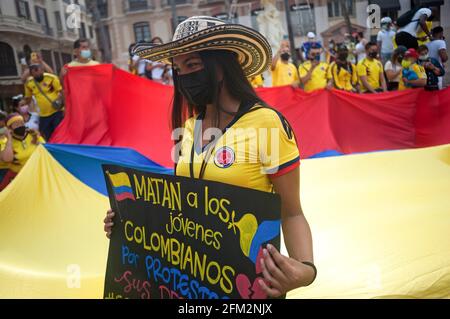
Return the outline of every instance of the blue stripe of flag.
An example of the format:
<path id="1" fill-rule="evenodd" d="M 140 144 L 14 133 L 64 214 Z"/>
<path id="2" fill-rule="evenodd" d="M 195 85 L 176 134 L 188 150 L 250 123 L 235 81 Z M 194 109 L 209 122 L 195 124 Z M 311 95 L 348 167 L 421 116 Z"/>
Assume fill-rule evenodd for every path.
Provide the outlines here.
<path id="1" fill-rule="evenodd" d="M 133 193 L 131 187 L 125 186 L 122 186 L 118 187 L 114 187 L 114 190 L 115 194 L 127 193 L 131 193 L 131 194 Z"/>

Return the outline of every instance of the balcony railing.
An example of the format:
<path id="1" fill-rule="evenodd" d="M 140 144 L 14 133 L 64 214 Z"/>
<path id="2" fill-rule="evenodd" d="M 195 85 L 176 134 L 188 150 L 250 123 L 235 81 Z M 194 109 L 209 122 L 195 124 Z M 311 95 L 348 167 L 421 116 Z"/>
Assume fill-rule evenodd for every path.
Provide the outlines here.
<path id="1" fill-rule="evenodd" d="M 142 11 L 153 9 L 155 8 L 153 3 L 154 2 L 149 0 L 143 1 L 137 1 L 123 0 L 123 9 L 125 13 L 129 13 L 133 12 Z"/>
<path id="2" fill-rule="evenodd" d="M 9 27 L 16 31 L 22 30 L 28 32 L 35 33 L 39 33 L 43 35 L 50 36 L 54 37 L 54 32 L 53 28 L 39 24 L 33 21 L 18 17 L 12 16 L 0 15 L 0 27 Z"/>
<path id="3" fill-rule="evenodd" d="M 57 32 L 59 40 L 60 39 L 64 39 L 71 40 L 71 41 L 76 39 L 80 37 L 79 36 L 78 33 L 73 30 L 60 30 Z"/>
<path id="4" fill-rule="evenodd" d="M 175 0 L 176 5 L 180 5 L 191 4 L 194 2 L 191 0 Z M 171 6 L 171 1 L 173 0 L 162 0 L 161 5 L 164 7 Z"/>
<path id="5" fill-rule="evenodd" d="M 42 29 L 45 34 L 52 37 L 54 36 L 54 32 L 53 28 L 47 27 L 49 26 L 42 25 Z"/>

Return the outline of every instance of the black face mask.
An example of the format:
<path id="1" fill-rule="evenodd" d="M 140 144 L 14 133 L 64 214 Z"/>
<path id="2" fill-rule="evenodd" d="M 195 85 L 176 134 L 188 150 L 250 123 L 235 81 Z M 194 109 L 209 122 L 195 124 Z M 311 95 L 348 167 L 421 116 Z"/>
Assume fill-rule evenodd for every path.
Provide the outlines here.
<path id="1" fill-rule="evenodd" d="M 283 61 L 288 61 L 290 57 L 290 54 L 285 52 L 286 53 L 282 53 L 281 56 L 280 56 Z"/>
<path id="2" fill-rule="evenodd" d="M 26 128 L 25 126 L 21 126 L 16 128 L 13 130 L 14 135 L 15 135 L 22 138 L 23 137 L 26 135 Z"/>
<path id="3" fill-rule="evenodd" d="M 37 82 L 41 82 L 44 78 L 44 77 L 43 73 L 42 75 L 34 77 L 34 78 Z"/>
<path id="4" fill-rule="evenodd" d="M 347 63 L 346 62 L 348 58 L 348 54 L 339 54 L 338 56 L 338 60 L 343 63 Z"/>
<path id="5" fill-rule="evenodd" d="M 377 58 L 378 54 L 377 52 L 369 52 L 368 55 L 370 58 L 375 58 L 373 59 Z"/>
<path id="6" fill-rule="evenodd" d="M 198 71 L 183 75 L 178 75 L 179 84 L 181 93 L 185 96 L 189 103 L 194 105 L 199 106 L 207 105 L 212 103 L 212 97 L 213 89 L 206 70 L 204 69 Z"/>

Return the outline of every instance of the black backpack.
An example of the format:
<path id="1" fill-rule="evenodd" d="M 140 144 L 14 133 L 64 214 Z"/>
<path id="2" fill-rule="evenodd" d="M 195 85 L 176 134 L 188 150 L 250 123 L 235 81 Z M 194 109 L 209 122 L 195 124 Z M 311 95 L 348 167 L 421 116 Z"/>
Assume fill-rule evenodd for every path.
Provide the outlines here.
<path id="1" fill-rule="evenodd" d="M 419 8 L 415 8 L 408 11 L 399 17 L 396 22 L 397 26 L 401 28 L 404 27 L 410 23 L 413 22 L 412 20 L 417 11 L 421 9 L 420 6 Z M 418 21 L 420 20 L 415 20 Z"/>

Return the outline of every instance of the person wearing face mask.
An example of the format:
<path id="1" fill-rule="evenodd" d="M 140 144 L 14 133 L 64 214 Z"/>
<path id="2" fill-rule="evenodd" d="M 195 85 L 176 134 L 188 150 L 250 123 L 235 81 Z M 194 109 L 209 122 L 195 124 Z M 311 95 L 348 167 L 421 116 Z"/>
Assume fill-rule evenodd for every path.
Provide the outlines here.
<path id="1" fill-rule="evenodd" d="M 407 48 L 403 46 L 399 46 L 398 48 L 394 50 L 393 54 L 390 60 L 385 63 L 385 69 L 387 80 L 388 91 L 394 91 L 398 90 L 402 74 L 402 62 L 405 54 L 407 50 Z"/>
<path id="2" fill-rule="evenodd" d="M 437 26 L 432 30 L 433 40 L 427 44 L 429 52 L 429 56 L 437 60 L 444 69 L 444 65 L 448 60 L 447 46 L 444 35 L 444 30 L 442 26 Z M 439 88 L 442 89 L 443 87 L 443 77 L 439 77 Z"/>
<path id="3" fill-rule="evenodd" d="M 433 7 L 432 9 L 428 8 L 414 8 L 409 11 L 405 13 L 397 19 L 397 24 L 399 28 L 396 34 L 395 39 L 397 45 L 400 46 L 400 45 L 417 50 L 419 45 L 418 40 L 425 41 L 428 39 L 432 41 L 432 35 L 427 24 L 427 21 L 432 21 L 438 12 L 437 8 Z M 418 38 L 418 34 L 421 30 L 425 33 L 425 37 Z"/>
<path id="4" fill-rule="evenodd" d="M 386 81 L 384 75 L 384 71 L 383 67 L 381 63 L 377 58 L 378 54 L 378 48 L 377 44 L 373 42 L 369 42 L 366 46 L 367 57 L 365 58 L 357 64 L 357 71 L 359 79 L 360 85 L 360 91 L 363 93 L 373 93 L 386 92 L 387 88 Z"/>
<path id="5" fill-rule="evenodd" d="M 46 73 L 45 74 L 41 65 L 31 65 L 30 69 L 32 77 L 27 82 L 25 85 L 25 104 L 31 105 L 33 96 L 36 99 L 39 110 L 40 124 L 39 124 L 41 132 L 48 141 L 51 138 L 52 134 L 63 118 L 63 103 L 62 88 L 59 79 L 56 75 Z"/>
<path id="6" fill-rule="evenodd" d="M 307 41 L 303 42 L 303 43 L 300 48 L 300 59 L 302 63 L 308 60 L 309 53 L 312 47 L 314 46 L 314 47 L 322 49 L 322 44 L 318 41 L 316 40 L 316 36 L 314 32 L 308 32 L 307 35 Z"/>
<path id="7" fill-rule="evenodd" d="M 273 87 L 289 85 L 295 85 L 299 81 L 297 69 L 294 64 L 290 62 L 291 53 L 289 41 L 283 41 L 277 54 L 273 57 L 271 66 L 272 76 L 272 85 Z"/>
<path id="8" fill-rule="evenodd" d="M 6 120 L 6 124 L 11 133 L 11 143 L 7 147 L 9 152 L 13 151 L 13 158 L 9 158 L 6 162 L 8 163 L 9 172 L 7 174 L 7 181 L 0 186 L 0 190 L 6 186 L 5 184 L 9 183 L 20 171 L 26 163 L 39 144 L 45 143 L 45 141 L 37 131 L 27 129 L 22 116 L 17 113 L 11 113 Z"/>
<path id="9" fill-rule="evenodd" d="M 346 47 L 342 46 L 338 48 L 336 61 L 331 64 L 328 69 L 328 84 L 327 88 L 330 89 L 334 88 L 340 90 L 357 93 L 358 91 L 358 78 L 355 65 L 347 61 L 348 57 L 348 51 Z"/>
<path id="10" fill-rule="evenodd" d="M 37 107 L 39 108 L 39 127 L 45 138 L 49 140 L 55 130 L 61 122 L 63 118 L 63 102 L 62 87 L 58 77 L 56 75 L 44 72 L 41 65 L 31 65 L 30 69 L 32 77 L 30 77 L 25 85 L 25 104 L 30 105 L 32 104 L 32 98 L 34 97 L 37 103 Z"/>
<path id="11" fill-rule="evenodd" d="M 390 17 L 384 17 L 381 21 L 381 29 L 378 33 L 377 38 L 377 42 L 379 50 L 379 54 L 381 59 L 382 64 L 385 65 L 387 61 L 391 59 L 394 49 L 394 44 L 395 32 L 391 30 L 392 20 Z"/>
<path id="12" fill-rule="evenodd" d="M 399 92 L 407 89 L 422 88 L 426 86 L 427 82 L 427 76 L 424 68 L 417 63 L 419 56 L 418 52 L 414 49 L 408 49 L 405 54 L 402 63 L 402 76 L 401 80 L 399 84 Z"/>
<path id="13" fill-rule="evenodd" d="M 39 131 L 39 115 L 31 106 L 25 99 L 21 99 L 18 103 L 13 103 L 13 111 L 21 115 L 24 119 L 25 126 L 29 129 L 33 129 L 34 130 Z"/>
<path id="14" fill-rule="evenodd" d="M 276 248 L 270 245 L 264 247 L 260 265 L 264 279 L 255 282 L 268 297 L 280 297 L 290 290 L 311 284 L 316 277 L 316 268 L 313 263 L 312 237 L 310 229 L 301 209 L 299 190 L 299 152 L 294 133 L 286 119 L 260 99 L 247 79 L 262 73 L 270 66 L 272 55 L 269 43 L 262 35 L 253 29 L 236 24 L 230 24 L 213 17 L 200 16 L 187 18 L 176 29 L 172 42 L 158 46 L 142 45 L 136 47 L 136 54 L 153 61 L 171 59 L 174 72 L 174 95 L 172 109 L 172 129 L 184 128 L 182 135 L 177 141 L 175 175 L 195 179 L 204 179 L 279 194 L 281 202 L 281 222 L 286 246 L 290 257 L 280 254 Z M 270 132 L 270 136 L 256 142 L 253 137 L 236 139 L 232 134 L 238 130 L 256 129 Z M 109 210 L 104 221 L 104 230 L 108 238 L 116 231 L 113 221 L 114 213 Z M 268 156 L 267 147 L 273 138 L 280 156 Z M 268 144 L 262 147 L 245 147 L 247 142 L 254 145 Z M 206 133 L 214 128 L 217 134 L 214 138 Z M 271 155 L 276 150 L 272 146 Z"/>
<path id="15" fill-rule="evenodd" d="M 74 42 L 73 51 L 75 59 L 69 63 L 63 66 L 60 73 L 60 77 L 62 84 L 65 75 L 66 75 L 70 67 L 91 66 L 99 65 L 99 62 L 94 60 L 93 58 L 89 40 L 84 38 L 80 38 Z"/>
<path id="16" fill-rule="evenodd" d="M 321 49 L 317 47 L 313 46 L 309 53 L 308 61 L 300 65 L 299 68 L 300 81 L 303 86 L 305 92 L 311 92 L 317 90 L 326 88 L 327 84 L 327 74 L 329 65 L 325 62 L 320 62 L 321 54 Z"/>
<path id="17" fill-rule="evenodd" d="M 429 56 L 429 51 L 427 45 L 419 46 L 418 52 L 419 56 L 419 65 L 424 68 L 427 76 L 427 82 L 424 90 L 431 91 L 435 91 L 439 90 L 439 77 L 445 76 L 445 71 L 441 64 L 435 59 Z"/>

